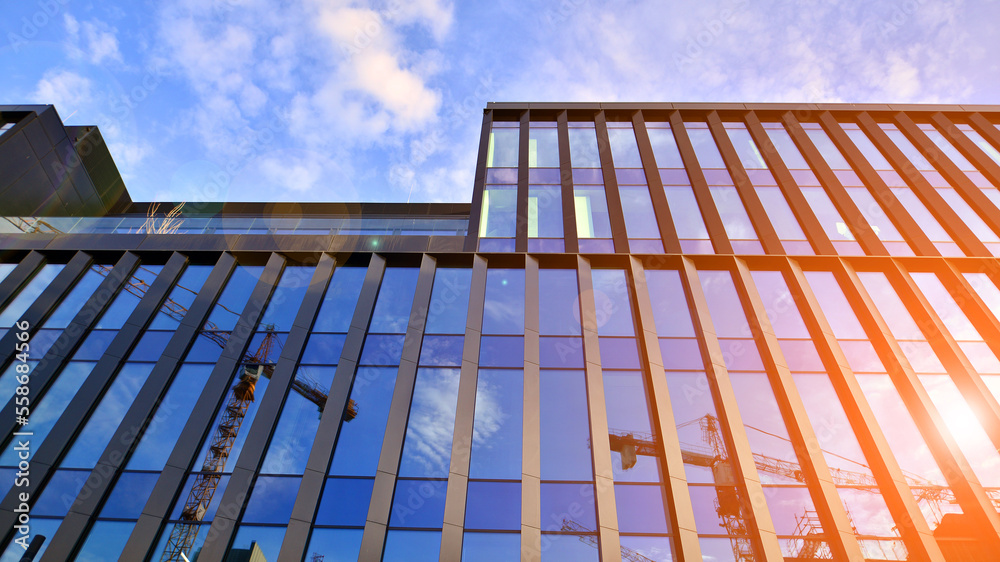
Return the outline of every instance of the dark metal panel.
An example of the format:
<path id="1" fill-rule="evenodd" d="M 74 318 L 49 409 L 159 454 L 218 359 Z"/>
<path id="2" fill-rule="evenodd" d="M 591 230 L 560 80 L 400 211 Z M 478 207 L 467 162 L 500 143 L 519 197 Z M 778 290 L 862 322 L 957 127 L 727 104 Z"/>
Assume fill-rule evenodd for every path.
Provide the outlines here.
<path id="1" fill-rule="evenodd" d="M 944 421 L 885 322 L 852 266 L 844 261 L 844 270 L 836 272 L 846 296 L 873 345 L 915 423 L 964 511 L 982 531 L 982 536 L 992 544 L 994 549 L 1000 549 L 1000 518 L 954 439 L 946 429 Z"/>
<path id="2" fill-rule="evenodd" d="M 836 251 L 811 208 L 766 132 L 756 114 L 751 112 L 744 116 L 748 131 L 756 144 L 797 220 L 816 253 L 820 255 L 837 255 Z"/>
<path id="3" fill-rule="evenodd" d="M 658 435 L 663 446 L 664 482 L 669 516 L 674 536 L 675 558 L 679 560 L 691 559 L 696 560 L 702 558 L 691 498 L 688 489 L 682 458 L 682 453 L 672 406 L 666 381 L 652 307 L 642 263 L 636 257 L 630 257 L 630 274 L 635 292 L 637 328 L 637 338 L 643 363 L 648 367 L 647 379 L 649 386 L 654 435 Z"/>
<path id="4" fill-rule="evenodd" d="M 580 293 L 581 323 L 583 331 L 587 398 L 590 422 L 590 436 L 595 486 L 595 497 L 600 551 L 602 560 L 614 560 L 620 557 L 620 542 L 610 447 L 608 423 L 605 405 L 603 378 L 597 327 L 597 312 L 594 300 L 586 297 L 593 294 L 591 263 L 581 255 L 577 260 Z"/>
<path id="5" fill-rule="evenodd" d="M 653 208 L 655 214 L 666 253 L 682 253 L 678 237 L 663 187 L 661 178 L 655 160 L 642 112 L 638 111 L 633 114 L 632 121 L 645 176 L 646 176 Z"/>
<path id="6" fill-rule="evenodd" d="M 345 342 L 328 395 L 327 406 L 324 411 L 338 413 L 325 415 L 321 418 L 316 437 L 309 455 L 305 475 L 298 491 L 292 513 L 292 519 L 311 523 L 317 509 L 328 469 L 341 426 L 342 414 L 348 403 L 357 365 L 386 264 L 386 260 L 381 255 L 372 255 Z M 306 542 L 296 542 L 293 536 L 286 535 L 277 562 L 300 562 L 305 554 Z"/>
<path id="7" fill-rule="evenodd" d="M 492 128 L 493 114 L 492 109 L 487 109 L 484 113 L 480 139 L 478 157 L 473 189 L 472 204 L 469 217 L 469 229 L 465 240 L 464 251 L 473 252 L 477 250 L 481 216 L 482 216 L 482 204 L 486 175 L 487 154 L 489 146 L 489 136 Z"/>
<path id="8" fill-rule="evenodd" d="M 521 114 L 519 134 L 519 147 L 516 207 L 515 252 L 527 252 L 528 242 L 528 212 L 529 200 L 528 183 L 529 131 L 530 113 L 527 109 Z"/>
<path id="9" fill-rule="evenodd" d="M 796 261 L 788 260 L 782 269 L 787 285 L 826 369 L 832 384 L 890 511 L 904 541 L 910 556 L 917 560 L 940 560 L 944 557 L 910 490 L 907 482 L 874 415 L 822 310 L 804 275 L 802 268 Z"/>
<path id="10" fill-rule="evenodd" d="M 752 185 L 746 172 L 717 112 L 709 113 L 707 121 L 718 148 L 726 164 L 727 168 L 765 252 L 769 254 L 780 254 L 784 253 L 781 243 Z"/>
<path id="11" fill-rule="evenodd" d="M 831 140 L 849 163 L 894 225 L 918 255 L 931 256 L 940 256 L 939 252 L 921 228 L 906 210 L 883 180 L 830 113 L 826 112 L 819 116 L 819 122 Z"/>
<path id="12" fill-rule="evenodd" d="M 362 542 L 362 557 L 376 553 L 380 556 L 384 545 L 385 535 L 406 429 L 416 376 L 420 345 L 428 311 L 437 260 L 425 253 L 422 259 L 404 344 L 404 349 L 390 406 L 390 412 L 383 441 L 376 479 L 376 488 L 381 494 L 373 493 Z"/>
<path id="13" fill-rule="evenodd" d="M 184 483 L 187 472 L 194 462 L 217 411 L 228 392 L 232 377 L 239 365 L 245 350 L 284 267 L 285 259 L 277 254 L 271 254 L 266 266 L 229 338 L 222 355 L 216 364 L 193 408 L 192 412 L 179 437 L 153 490 L 153 494 L 143 511 L 144 517 L 151 517 L 162 522 L 168 516 L 174 499 Z M 142 559 L 150 545 L 154 543 L 157 533 L 140 535 L 138 525 L 126 545 L 125 553 L 135 553 L 141 550 L 142 554 L 132 559 Z"/>
<path id="14" fill-rule="evenodd" d="M 825 538 L 835 559 L 861 562 L 865 559 L 823 454 L 815 444 L 820 443 L 809 421 L 808 415 L 789 370 L 778 340 L 771 326 L 766 306 L 756 289 L 751 273 L 745 262 L 737 258 L 734 276 L 737 290 L 767 373 L 777 403 L 822 524 Z"/>
<path id="15" fill-rule="evenodd" d="M 566 253 L 578 253 L 578 232 L 576 223 L 575 200 L 572 176 L 572 167 L 568 131 L 568 115 L 566 111 L 561 111 L 557 117 L 557 129 L 559 152 L 561 188 L 561 198 L 563 209 L 564 240 Z"/>
<path id="16" fill-rule="evenodd" d="M 1000 212 L 989 198 L 958 167 L 913 121 L 910 117 L 903 113 L 897 113 L 893 118 L 900 131 L 918 148 L 921 153 L 936 169 L 995 233 L 1000 233 Z"/>
<path id="17" fill-rule="evenodd" d="M 487 260 L 477 255 L 474 260 L 463 355 L 460 377 L 444 516 L 445 527 L 442 536 L 440 556 L 442 561 L 460 559 L 464 527 L 468 477 L 471 457 L 478 378 L 478 360 L 481 337 L 482 313 L 485 301 L 487 270 Z"/>
<path id="18" fill-rule="evenodd" d="M 253 476 L 259 470 L 295 374 L 297 364 L 309 332 L 321 305 L 335 265 L 335 259 L 324 253 L 317 265 L 279 359 L 270 378 L 269 388 L 261 401 L 233 471 L 233 476 L 227 485 L 200 556 L 209 559 L 223 559 L 234 534 L 237 520 L 251 491 Z M 252 477 L 240 480 L 236 479 L 236 471 L 243 471 Z"/>
<path id="19" fill-rule="evenodd" d="M 685 128 L 681 114 L 675 111 L 670 114 L 671 127 L 680 153 L 688 175 L 716 254 L 733 254 L 733 249 L 720 216 L 710 192 L 703 172 Z"/>
<path id="20" fill-rule="evenodd" d="M 953 239 L 968 255 L 986 257 L 992 256 L 989 251 L 929 183 L 915 168 L 896 145 L 881 129 L 870 115 L 863 113 L 858 116 L 858 121 L 862 129 L 887 159 Z"/>
<path id="21" fill-rule="evenodd" d="M 611 227 L 616 253 L 629 253 L 628 238 L 620 195 L 610 145 L 605 114 L 602 110 L 595 117 L 595 127 L 597 135 L 598 147 L 605 187 L 605 191 L 608 207 Z"/>
<path id="22" fill-rule="evenodd" d="M 802 128 L 792 112 L 786 112 L 782 117 L 789 134 L 819 180 L 829 197 L 867 255 L 887 256 L 888 252 L 856 205 L 850 197 L 828 164 Z"/>
<path id="23" fill-rule="evenodd" d="M 723 353 L 717 338 L 694 262 L 689 258 L 682 258 L 681 276 L 686 290 L 686 299 L 700 344 L 702 355 L 720 423 L 735 473 L 736 483 L 744 483 L 741 488 L 742 504 L 750 536 L 754 538 L 754 546 L 761 560 L 780 562 L 783 557 L 766 501 L 735 395 L 723 357 Z"/>
<path id="24" fill-rule="evenodd" d="M 11 273 L 0 282 L 0 310 L 6 307 L 9 302 L 23 286 L 46 261 L 44 256 L 36 251 L 30 251 L 18 264 Z"/>

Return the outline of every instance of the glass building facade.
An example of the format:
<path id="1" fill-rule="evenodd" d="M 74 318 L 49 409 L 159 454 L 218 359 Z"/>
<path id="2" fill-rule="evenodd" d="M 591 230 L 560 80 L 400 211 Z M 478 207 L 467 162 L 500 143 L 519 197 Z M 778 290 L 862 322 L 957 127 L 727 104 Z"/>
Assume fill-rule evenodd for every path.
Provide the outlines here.
<path id="1" fill-rule="evenodd" d="M 63 127 L 51 107 L 0 107 L 0 202 L 0 283 L 0 562 L 19 561 L 33 536 L 47 537 L 34 560 L 269 561 L 615 561 L 994 560 L 1000 540 L 1000 107 L 692 104 L 496 104 L 485 108 L 472 204 L 188 204 L 178 210 L 130 201 L 95 129 Z"/>

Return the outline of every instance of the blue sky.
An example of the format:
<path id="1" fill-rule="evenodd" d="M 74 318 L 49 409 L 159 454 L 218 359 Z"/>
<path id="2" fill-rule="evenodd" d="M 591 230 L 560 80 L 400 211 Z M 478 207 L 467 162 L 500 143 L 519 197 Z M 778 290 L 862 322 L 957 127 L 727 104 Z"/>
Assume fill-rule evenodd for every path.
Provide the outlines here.
<path id="1" fill-rule="evenodd" d="M 157 1 L 6 0 L 0 30 L 0 104 L 53 103 L 67 124 L 99 125 L 135 201 L 469 201 L 483 108 L 490 101 L 720 101 L 1000 103 L 1000 33 L 994 32 L 1000 9 L 996 0 L 908 0 L 802 3 L 787 0 L 611 1 L 508 2 L 289 0 L 165 0 Z"/>

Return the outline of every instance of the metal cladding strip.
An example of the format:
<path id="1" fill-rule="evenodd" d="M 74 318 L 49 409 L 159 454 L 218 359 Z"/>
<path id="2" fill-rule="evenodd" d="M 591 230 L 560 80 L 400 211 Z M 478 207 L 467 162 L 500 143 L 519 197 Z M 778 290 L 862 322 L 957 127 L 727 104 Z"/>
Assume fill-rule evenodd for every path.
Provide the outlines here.
<path id="1" fill-rule="evenodd" d="M 468 482 L 473 436 L 478 379 L 478 368 L 482 321 L 485 298 L 487 271 L 487 260 L 477 255 L 474 259 L 470 295 L 465 333 L 453 438 L 444 514 L 440 556 L 441 562 L 461 559 Z"/>
<path id="2" fill-rule="evenodd" d="M 945 114 L 939 112 L 932 115 L 930 120 L 940 133 L 953 143 L 959 152 L 974 165 L 976 169 L 992 182 L 994 186 L 1000 185 L 1000 165 L 988 155 L 970 138 L 959 129 Z"/>
<path id="3" fill-rule="evenodd" d="M 46 559 L 59 560 L 71 559 L 76 545 L 85 535 L 92 517 L 97 515 L 99 506 L 114 481 L 118 471 L 135 442 L 141 437 L 147 417 L 155 410 L 157 401 L 148 399 L 145 384 L 137 394 L 129 409 L 79 493 L 49 544 L 45 554 Z M 149 287 L 115 339 L 123 339 L 122 348 L 130 348 L 141 336 L 148 323 L 155 317 L 174 284 L 180 278 L 188 259 L 182 254 L 174 253 Z M 161 356 L 161 361 L 170 362 L 172 372 L 174 360 Z M 153 379 L 156 366 L 146 381 Z"/>
<path id="4" fill-rule="evenodd" d="M 590 424 L 590 436 L 594 476 L 596 509 L 601 560 L 620 560 L 621 552 L 607 416 L 598 332 L 598 324 L 590 261 L 579 255 L 577 261 L 579 284 L 581 322 L 583 337 L 587 396 Z"/>
<path id="5" fill-rule="evenodd" d="M 238 519 L 251 492 L 255 476 L 260 469 L 271 436 L 275 428 L 296 371 L 296 367 L 323 299 L 335 265 L 334 258 L 324 253 L 320 258 L 268 384 L 268 389 L 261 400 L 227 486 L 218 507 L 199 557 L 224 560 L 235 531 Z M 315 490 L 318 497 L 321 490 Z"/>
<path id="6" fill-rule="evenodd" d="M 768 310 L 756 288 L 750 271 L 745 262 L 737 258 L 734 274 L 737 290 L 766 370 L 774 395 L 805 480 L 823 526 L 825 538 L 835 559 L 861 562 L 865 559 L 843 503 L 840 497 L 803 403 L 786 362 L 779 342 L 768 317 Z"/>
<path id="7" fill-rule="evenodd" d="M 391 402 L 372 495 L 362 541 L 360 559 L 369 560 L 380 559 L 383 551 L 405 436 L 416 377 L 423 332 L 428 312 L 436 266 L 436 259 L 425 253 L 421 261 L 420 269 L 404 342 L 403 352 Z"/>
<path id="8" fill-rule="evenodd" d="M 650 194 L 652 204 L 666 253 L 678 254 L 682 252 L 679 240 L 656 162 L 642 112 L 637 110 L 632 117 L 633 128 Z"/>
<path id="9" fill-rule="evenodd" d="M 893 117 L 898 128 L 960 195 L 979 217 L 996 233 L 1000 234 L 1000 213 L 994 204 L 944 152 L 904 113 L 896 113 Z"/>
<path id="10" fill-rule="evenodd" d="M 990 537 L 995 549 L 1000 550 L 1000 517 L 956 442 L 947 430 L 944 421 L 885 322 L 852 266 L 844 260 L 843 270 L 835 272 L 847 298 L 893 382 L 895 387 L 964 512 L 972 517 L 978 532 Z"/>
<path id="11" fill-rule="evenodd" d="M 662 475 L 666 490 L 666 504 L 671 524 L 671 532 L 674 536 L 674 558 L 678 560 L 696 560 L 702 558 L 692 503 L 684 470 L 683 457 L 663 365 L 651 300 L 647 287 L 644 267 L 637 257 L 630 257 L 630 275 L 634 284 L 639 346 L 643 364 L 648 366 L 647 379 L 649 383 L 650 402 L 653 406 L 652 418 L 654 435 L 658 435 L 663 446 L 663 465 L 666 473 Z"/>
<path id="12" fill-rule="evenodd" d="M 995 150 L 1000 150 L 1000 130 L 988 119 L 979 112 L 975 112 L 967 114 L 969 123 L 974 130 L 990 142 Z"/>
<path id="13" fill-rule="evenodd" d="M 990 252 L 968 227 L 961 218 L 919 172 L 868 113 L 861 113 L 858 117 L 858 122 L 873 144 L 877 147 L 923 203 L 965 253 L 972 256 L 991 257 Z"/>
<path id="14" fill-rule="evenodd" d="M 45 320 L 58 308 L 62 301 L 76 283 L 86 272 L 92 263 L 92 257 L 84 252 L 78 251 L 25 311 L 15 323 L 27 322 L 29 326 L 27 332 L 33 335 L 41 328 Z M 16 353 L 15 345 L 20 341 L 17 336 L 22 331 L 10 328 L 0 340 L 0 365 L 9 365 Z M 34 403 L 40 399 L 47 387 L 48 380 L 33 379 L 31 385 L 31 394 Z M 13 420 L 13 398 L 0 415 L 0 420 Z"/>
<path id="15" fill-rule="evenodd" d="M 93 325 L 138 263 L 138 259 L 134 254 L 126 253 L 106 276 L 99 286 L 59 336 L 39 363 L 32 371 L 29 383 L 31 402 L 36 405 L 54 381 L 61 369 L 78 345 L 85 339 Z M 9 435 L 20 427 L 15 422 L 15 401 L 13 395 L 0 414 L 0 435 Z M 62 294 L 45 314 L 47 316 L 61 304 L 66 295 Z M 34 322 L 29 330 L 37 330 L 43 324 L 40 320 L 37 327 Z M 11 342 L 8 348 L 15 352 L 15 344 Z M 14 336 L 16 331 L 12 328 L 7 335 Z M 39 461 L 36 448 L 35 458 Z"/>
<path id="16" fill-rule="evenodd" d="M 805 198 L 762 125 L 755 113 L 750 112 L 745 115 L 747 129 L 761 153 L 769 169 L 813 249 L 819 255 L 836 255 L 837 251 L 832 244 L 808 202 Z"/>
<path id="17" fill-rule="evenodd" d="M 732 464 L 749 533 L 759 560 L 782 562 L 784 558 L 776 534 L 739 410 L 734 390 L 730 382 L 721 347 L 715 333 L 708 306 L 694 263 L 690 258 L 682 258 L 681 278 L 686 288 L 686 298 L 698 338 L 709 384 L 711 389 L 722 431 Z"/>
<path id="18" fill-rule="evenodd" d="M 343 420 L 342 412 L 347 407 L 366 332 L 373 312 L 381 281 L 385 270 L 386 261 L 381 255 L 373 254 L 370 261 L 345 342 L 328 395 L 327 406 L 323 411 L 338 413 L 322 415 L 293 508 L 289 525 L 283 540 L 278 562 L 300 562 L 304 558 L 309 535 Z"/>
<path id="19" fill-rule="evenodd" d="M 521 560 L 536 560 L 541 558 L 540 473 L 540 341 L 539 335 L 541 307 L 539 292 L 539 264 L 536 258 L 528 256 L 525 265 L 525 345 L 523 391 L 522 460 L 521 489 Z"/>
<path id="20" fill-rule="evenodd" d="M 484 112 L 474 184 L 472 203 L 470 212 L 468 232 L 464 244 L 464 251 L 473 252 L 477 251 L 478 244 L 484 191 L 487 171 L 486 167 L 493 116 L 493 111 L 488 109 Z"/>
<path id="21" fill-rule="evenodd" d="M 717 112 L 712 110 L 707 119 L 711 133 L 723 158 L 740 198 L 740 202 L 745 208 L 764 250 L 768 254 L 781 254 L 785 253 L 777 234 L 768 217 L 766 212 L 732 143 Z"/>
<path id="22" fill-rule="evenodd" d="M 959 307 L 981 336 L 986 344 L 996 356 L 1000 358 L 1000 311 L 991 310 L 987 304 L 982 300 L 970 281 L 963 274 L 950 260 L 945 260 L 943 266 L 933 269 Z M 982 266 L 974 273 L 985 273 L 991 270 L 995 280 L 1000 274 L 1000 264 L 996 260 L 988 259 L 977 265 Z"/>
<path id="23" fill-rule="evenodd" d="M 995 448 L 1000 449 L 1000 405 L 951 334 L 948 328 L 916 284 L 905 267 L 894 260 L 893 265 L 887 272 L 887 277 L 947 372 L 976 416 Z M 951 293 L 956 301 L 963 300 L 969 296 Z"/>
<path id="24" fill-rule="evenodd" d="M 31 459 L 31 477 L 27 486 L 12 488 L 0 504 L 0 529 L 4 529 L 0 542 L 7 541 L 19 516 L 14 511 L 20 504 L 19 494 L 27 493 L 32 497 L 37 497 L 39 491 L 47 482 L 49 471 L 58 461 L 64 448 L 71 446 L 71 438 L 103 391 L 106 381 L 114 372 L 119 359 L 115 358 L 111 361 L 100 361 L 86 380 L 92 387 L 83 386 L 66 408 L 60 413 L 57 421 L 41 445 L 33 445 Z M 126 252 L 63 333 L 74 331 L 72 337 L 65 338 L 61 336 L 57 343 L 77 345 L 137 264 L 139 258 Z M 33 372 L 30 384 L 31 404 L 38 404 L 40 394 L 38 389 L 50 384 L 64 361 L 64 356 L 60 361 L 51 360 L 46 363 L 46 369 L 37 376 Z M 31 423 L 23 427 L 15 422 L 13 397 L 4 411 L 4 434 L 20 441 L 19 437 L 12 437 L 13 432 L 31 431 Z M 26 441 L 30 443 L 33 439 L 29 437 Z M 102 367 L 107 372 L 100 372 Z"/>
<path id="25" fill-rule="evenodd" d="M 230 388 L 231 381 L 240 363 L 269 298 L 285 265 L 285 259 L 278 254 L 272 253 L 217 362 L 194 406 L 191 414 L 180 434 L 127 543 L 122 555 L 124 560 L 143 560 L 154 545 L 178 496 L 181 492 L 204 439 L 213 429 L 211 425 Z M 206 285 L 201 291 L 216 289 Z M 189 312 L 182 325 L 188 321 Z"/>
<path id="26" fill-rule="evenodd" d="M 16 295 L 21 289 L 34 275 L 39 268 L 46 263 L 45 257 L 39 252 L 33 250 L 19 261 L 17 266 L 0 282 L 0 311 L 2 311 Z"/>
<path id="27" fill-rule="evenodd" d="M 598 151 L 601 164 L 605 195 L 607 202 L 612 235 L 616 253 L 623 254 L 629 253 L 628 237 L 618 184 L 610 144 L 605 114 L 602 110 L 595 117 L 595 129 L 597 136 Z"/>
<path id="28" fill-rule="evenodd" d="M 890 255 L 886 249 L 828 164 L 796 119 L 793 112 L 786 112 L 782 117 L 788 132 L 839 213 L 867 255 L 882 256 Z"/>
<path id="29" fill-rule="evenodd" d="M 940 253 L 918 224 L 908 212 L 871 164 L 839 124 L 832 114 L 825 112 L 819 115 L 819 122 L 831 140 L 865 185 L 882 210 L 901 234 L 917 255 L 928 256 L 940 256 Z"/>
<path id="30" fill-rule="evenodd" d="M 670 115 L 671 128 L 675 138 L 676 144 L 681 156 L 703 219 L 716 254 L 733 254 L 733 248 L 726 232 L 725 227 L 709 190 L 704 174 L 686 130 L 682 116 L 679 112 L 673 111 Z"/>
<path id="31" fill-rule="evenodd" d="M 564 239 L 566 253 L 577 253 L 579 247 L 575 208 L 575 199 L 572 175 L 572 167 L 568 131 L 568 116 L 566 111 L 560 111 L 557 117 L 557 136 L 559 151 L 561 198 L 563 210 Z"/>
<path id="32" fill-rule="evenodd" d="M 782 272 L 786 283 L 819 354 L 830 380 L 878 485 L 879 490 L 887 505 L 905 543 L 909 558 L 922 561 L 942 560 L 943 556 L 883 433 L 835 335 L 806 279 L 804 272 L 797 261 L 788 259 Z M 838 269 L 841 261 L 837 260 L 831 264 Z"/>
<path id="33" fill-rule="evenodd" d="M 530 110 L 525 110 L 521 115 L 519 133 L 517 186 L 516 197 L 515 246 L 515 252 L 527 252 L 528 246 L 529 183 L 529 146 L 530 124 Z"/>

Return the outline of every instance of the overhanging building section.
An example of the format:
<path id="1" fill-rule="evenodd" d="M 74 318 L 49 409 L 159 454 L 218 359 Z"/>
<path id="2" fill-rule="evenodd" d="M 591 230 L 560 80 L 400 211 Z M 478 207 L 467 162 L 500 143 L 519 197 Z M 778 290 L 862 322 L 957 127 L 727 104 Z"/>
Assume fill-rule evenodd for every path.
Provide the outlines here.
<path id="1" fill-rule="evenodd" d="M 1000 107 L 788 104 L 490 104 L 485 108 L 472 204 L 132 203 L 104 151 L 80 147 L 97 129 L 62 127 L 52 107 L 0 107 L 0 170 L 5 208 L 0 226 L 0 386 L 5 439 L 0 450 L 0 519 L 6 558 L 19 559 L 21 493 L 30 497 L 28 536 L 47 536 L 40 560 L 402 560 L 989 560 L 1000 548 L 1000 266 Z M 20 431 L 30 431 L 30 479 L 18 480 Z M 77 175 L 58 177 L 71 149 L 80 157 Z M 20 425 L 17 394 L 31 398 L 27 425 Z M 18 364 L 32 373 L 19 392 Z M 27 336 L 29 354 L 14 349 Z"/>

